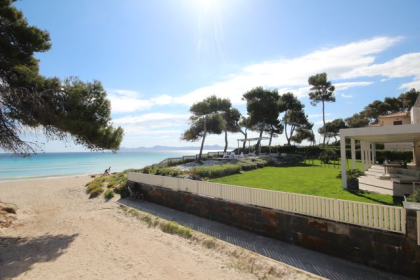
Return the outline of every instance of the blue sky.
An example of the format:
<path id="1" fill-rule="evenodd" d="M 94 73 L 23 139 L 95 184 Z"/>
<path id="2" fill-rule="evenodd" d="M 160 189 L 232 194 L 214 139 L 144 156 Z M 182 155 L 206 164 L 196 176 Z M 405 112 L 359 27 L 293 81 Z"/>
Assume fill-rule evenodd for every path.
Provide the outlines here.
<path id="1" fill-rule="evenodd" d="M 191 143 L 179 142 L 180 134 L 188 127 L 189 105 L 213 94 L 229 99 L 244 115 L 246 111 L 241 95 L 256 86 L 279 89 L 280 94 L 291 90 L 306 105 L 305 111 L 318 128 L 322 119 L 321 106 L 311 106 L 307 97 L 309 89 L 307 80 L 309 76 L 325 71 L 336 88 L 337 102 L 326 104 L 327 120 L 349 117 L 374 100 L 397 95 L 411 88 L 420 89 L 420 20 L 418 16 L 420 1 L 352 1 L 208 0 L 166 0 L 152 1 L 116 0 L 86 1 L 81 0 L 65 1 L 44 0 L 38 1 L 21 0 L 16 3 L 30 23 L 50 32 L 53 47 L 50 51 L 36 56 L 41 60 L 40 69 L 42 75 L 64 77 L 77 76 L 84 81 L 101 80 L 111 101 L 114 124 L 124 127 L 125 135 L 122 147 L 131 147 L 162 145 L 191 147 Z M 74 144 L 51 141 L 44 146 L 44 151 L 84 151 Z M 208 137 L 206 144 L 224 144 L 223 135 Z M 24 135 L 26 139 L 44 142 L 42 136 Z M 240 133 L 229 136 L 231 146 L 235 146 Z M 284 135 L 274 140 L 276 144 L 285 143 Z"/>

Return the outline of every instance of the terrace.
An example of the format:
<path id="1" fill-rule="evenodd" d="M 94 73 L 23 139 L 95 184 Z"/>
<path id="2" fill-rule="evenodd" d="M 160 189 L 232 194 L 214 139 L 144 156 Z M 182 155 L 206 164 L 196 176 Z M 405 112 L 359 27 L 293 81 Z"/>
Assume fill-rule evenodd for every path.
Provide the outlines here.
<path id="1" fill-rule="evenodd" d="M 355 169 L 356 156 L 355 145 L 356 140 L 360 141 L 361 151 L 361 170 L 365 172 L 366 176 L 359 178 L 359 188 L 363 190 L 371 191 L 383 194 L 387 194 L 395 196 L 400 196 L 407 195 L 412 193 L 416 183 L 420 182 L 420 123 L 403 125 L 370 127 L 347 129 L 340 130 L 340 142 L 342 175 L 342 187 L 347 190 L 347 177 L 346 170 L 350 168 Z M 414 160 L 413 165 L 402 166 L 397 162 L 386 162 L 381 165 L 376 164 L 376 143 L 412 143 L 413 147 L 413 156 Z M 351 166 L 347 166 L 347 162 L 345 146 L 345 139 L 351 139 Z"/>

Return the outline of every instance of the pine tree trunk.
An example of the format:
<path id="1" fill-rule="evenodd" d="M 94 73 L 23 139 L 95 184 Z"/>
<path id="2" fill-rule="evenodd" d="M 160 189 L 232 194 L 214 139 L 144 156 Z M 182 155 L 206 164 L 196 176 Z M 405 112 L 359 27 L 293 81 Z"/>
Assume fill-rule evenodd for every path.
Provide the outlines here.
<path id="1" fill-rule="evenodd" d="M 206 119 L 204 122 L 204 132 L 201 145 L 200 150 L 199 156 L 198 160 L 201 160 L 202 154 L 203 149 L 206 136 L 207 132 L 206 127 Z"/>
<path id="2" fill-rule="evenodd" d="M 322 105 L 323 121 L 323 126 L 324 124 L 323 128 L 324 136 L 323 143 L 323 147 L 325 147 L 326 135 L 327 131 L 326 130 L 325 115 L 325 105 L 324 101 L 322 101 Z"/>
<path id="3" fill-rule="evenodd" d="M 224 153 L 226 153 L 228 147 L 228 143 L 227 130 L 223 131 L 225 132 L 225 142 Z"/>
<path id="4" fill-rule="evenodd" d="M 285 136 L 289 147 L 291 145 L 290 142 L 290 137 L 288 136 L 287 129 L 287 124 L 286 122 L 284 128 Z"/>
<path id="5" fill-rule="evenodd" d="M 256 147 L 258 151 L 259 155 L 261 152 L 261 138 L 263 133 L 263 129 L 261 129 L 258 142 L 257 143 Z"/>

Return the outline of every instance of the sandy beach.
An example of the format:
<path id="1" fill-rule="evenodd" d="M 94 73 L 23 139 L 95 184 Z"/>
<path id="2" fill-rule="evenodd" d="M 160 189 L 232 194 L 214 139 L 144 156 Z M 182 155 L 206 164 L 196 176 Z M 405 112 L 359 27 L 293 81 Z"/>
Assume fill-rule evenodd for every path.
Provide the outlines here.
<path id="1" fill-rule="evenodd" d="M 224 251 L 208 249 L 196 242 L 162 232 L 159 228 L 149 227 L 144 223 L 125 213 L 116 202 L 118 196 L 107 202 L 102 198 L 88 199 L 84 185 L 91 180 L 88 176 L 78 176 L 53 179 L 0 183 L 0 201 L 17 204 L 17 219 L 10 227 L 0 229 L 0 279 L 174 279 L 258 279 L 257 275 L 239 265 L 227 252 L 236 250 L 233 245 L 227 245 Z M 269 279 L 306 279 L 312 277 L 280 263 L 261 257 L 260 263 L 268 269 L 275 269 L 280 272 L 276 277 L 269 275 Z"/>

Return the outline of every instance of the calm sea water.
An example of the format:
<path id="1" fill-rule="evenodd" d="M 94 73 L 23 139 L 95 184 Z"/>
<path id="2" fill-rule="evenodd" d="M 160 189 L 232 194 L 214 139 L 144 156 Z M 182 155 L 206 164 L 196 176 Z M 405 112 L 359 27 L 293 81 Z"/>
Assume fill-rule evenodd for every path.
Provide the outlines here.
<path id="1" fill-rule="evenodd" d="M 105 153 L 88 152 L 84 153 L 51 153 L 37 154 L 27 158 L 21 158 L 15 157 L 9 154 L 0 154 L 0 181 L 9 180 L 17 180 L 33 178 L 64 176 L 84 174 L 101 173 L 110 166 L 111 172 L 124 170 L 130 168 L 141 168 L 147 165 L 157 163 L 169 157 L 180 157 L 184 155 L 194 155 L 198 153 L 196 150 L 179 150 L 177 151 L 147 152 L 129 152 L 113 153 L 109 152 Z"/>

